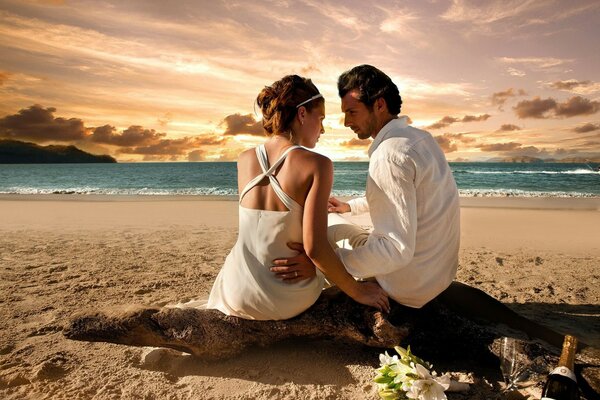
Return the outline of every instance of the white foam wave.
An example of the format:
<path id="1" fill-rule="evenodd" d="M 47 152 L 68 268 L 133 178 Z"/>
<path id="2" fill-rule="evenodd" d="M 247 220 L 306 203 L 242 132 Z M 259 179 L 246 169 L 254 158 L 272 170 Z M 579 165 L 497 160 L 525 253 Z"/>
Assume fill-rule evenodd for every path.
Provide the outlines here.
<path id="1" fill-rule="evenodd" d="M 548 197 L 571 198 L 589 198 L 598 197 L 600 196 L 589 193 L 554 191 L 527 191 L 515 189 L 459 189 L 459 195 L 462 197 Z"/>
<path id="2" fill-rule="evenodd" d="M 472 174 L 491 174 L 498 175 L 521 174 L 536 174 L 559 175 L 581 175 L 579 174 L 588 175 L 596 175 L 600 176 L 600 171 L 594 171 L 590 169 L 574 169 L 576 170 L 557 171 L 537 170 L 509 171 L 481 171 L 475 170 L 471 171 L 467 170 L 457 170 L 453 172 Z"/>
<path id="3" fill-rule="evenodd" d="M 211 188 L 159 189 L 146 188 L 138 189 L 113 189 L 84 187 L 62 188 L 46 188 L 14 187 L 12 188 L 0 189 L 0 194 L 14 194 L 37 195 L 62 194 L 89 195 L 130 195 L 153 196 L 175 196 L 180 195 L 195 196 L 238 196 L 237 190 L 219 188 L 215 187 Z M 596 194 L 575 192 L 553 191 L 528 191 L 512 189 L 459 189 L 460 196 L 465 197 L 561 197 L 565 198 L 572 197 L 600 197 Z M 350 197 L 365 196 L 365 191 L 349 190 L 334 190 L 333 195 L 339 197 Z"/>
<path id="4" fill-rule="evenodd" d="M 77 194 L 88 195 L 92 194 L 107 195 L 140 195 L 161 196 L 184 195 L 201 195 L 224 196 L 237 195 L 237 190 L 226 189 L 217 187 L 207 188 L 192 188 L 170 189 L 140 188 L 136 189 L 110 188 L 75 187 L 69 188 L 45 188 L 23 187 L 10 187 L 12 188 L 0 189 L 0 194 L 24 194 L 29 195 L 44 194 Z"/>

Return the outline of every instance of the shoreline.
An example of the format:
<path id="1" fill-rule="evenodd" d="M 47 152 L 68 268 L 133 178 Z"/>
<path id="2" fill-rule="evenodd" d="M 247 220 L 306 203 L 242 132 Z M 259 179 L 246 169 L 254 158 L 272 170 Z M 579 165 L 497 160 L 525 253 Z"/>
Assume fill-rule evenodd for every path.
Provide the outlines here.
<path id="1" fill-rule="evenodd" d="M 0 202 L 14 201 L 83 202 L 203 202 L 207 201 L 214 202 L 234 202 L 238 200 L 238 195 L 117 195 L 95 194 L 0 194 Z M 527 209 L 568 210 L 577 210 L 600 211 L 600 197 L 572 197 L 568 198 L 558 197 L 498 197 L 460 196 L 460 208 L 494 208 Z M 353 197 L 341 196 L 339 198 L 345 201 Z"/>

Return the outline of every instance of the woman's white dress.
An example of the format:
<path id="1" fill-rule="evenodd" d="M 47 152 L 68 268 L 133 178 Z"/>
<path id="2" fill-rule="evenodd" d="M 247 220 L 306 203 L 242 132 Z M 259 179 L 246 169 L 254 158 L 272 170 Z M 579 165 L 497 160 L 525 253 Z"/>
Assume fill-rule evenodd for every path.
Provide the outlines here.
<path id="1" fill-rule="evenodd" d="M 297 252 L 286 247 L 288 242 L 302 242 L 302 226 L 303 208 L 284 192 L 273 173 L 283 163 L 289 152 L 301 146 L 294 146 L 287 149 L 275 163 L 269 166 L 265 146 L 256 147 L 256 153 L 263 172 L 247 184 L 240 196 L 240 202 L 248 191 L 268 176 L 271 187 L 289 211 L 273 211 L 247 208 L 239 206 L 239 237 L 227 258 L 213 285 L 206 308 L 217 309 L 226 314 L 248 319 L 265 320 L 278 320 L 294 317 L 308 308 L 318 299 L 324 284 L 324 277 L 318 269 L 317 275 L 311 279 L 292 284 L 285 283 L 276 277 L 270 270 L 273 259 L 294 256 Z"/>

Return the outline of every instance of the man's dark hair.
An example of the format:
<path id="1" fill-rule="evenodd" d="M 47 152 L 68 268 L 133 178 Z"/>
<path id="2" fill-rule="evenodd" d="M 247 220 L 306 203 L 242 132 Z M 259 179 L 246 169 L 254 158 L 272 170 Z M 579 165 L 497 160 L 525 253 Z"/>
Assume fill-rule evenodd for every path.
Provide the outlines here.
<path id="1" fill-rule="evenodd" d="M 353 68 L 341 74 L 338 80 L 338 92 L 341 99 L 350 91 L 355 90 L 359 92 L 359 100 L 371 109 L 376 100 L 381 97 L 385 98 L 389 113 L 397 116 L 400 112 L 402 101 L 397 87 L 385 73 L 373 66 L 364 64 Z"/>

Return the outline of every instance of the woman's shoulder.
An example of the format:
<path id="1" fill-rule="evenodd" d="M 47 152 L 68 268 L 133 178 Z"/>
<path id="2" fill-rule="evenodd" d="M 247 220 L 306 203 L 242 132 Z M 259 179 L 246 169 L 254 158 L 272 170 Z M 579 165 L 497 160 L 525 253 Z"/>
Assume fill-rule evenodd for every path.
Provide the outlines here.
<path id="1" fill-rule="evenodd" d="M 331 162 L 331 160 L 326 156 L 304 147 L 298 147 L 296 151 L 292 151 L 289 156 L 291 156 L 308 160 L 315 162 Z"/>
<path id="2" fill-rule="evenodd" d="M 309 167 L 322 168 L 328 165 L 332 165 L 332 161 L 327 157 L 321 154 L 315 152 L 309 149 L 300 146 L 297 150 L 291 152 L 288 156 L 293 164 L 300 164 L 304 167 Z"/>

